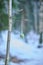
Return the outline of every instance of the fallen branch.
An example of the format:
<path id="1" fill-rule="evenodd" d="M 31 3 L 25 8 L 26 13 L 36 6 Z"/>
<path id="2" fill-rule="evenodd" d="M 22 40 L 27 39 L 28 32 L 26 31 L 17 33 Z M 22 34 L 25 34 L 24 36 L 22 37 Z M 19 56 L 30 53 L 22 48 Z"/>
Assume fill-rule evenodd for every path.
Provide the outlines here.
<path id="1" fill-rule="evenodd" d="M 10 61 L 14 63 L 19 63 L 24 62 L 22 63 L 29 61 L 28 59 L 20 59 L 15 56 L 14 57 L 10 56 Z M 0 55 L 0 59 L 5 59 L 6 56 L 4 55 Z"/>

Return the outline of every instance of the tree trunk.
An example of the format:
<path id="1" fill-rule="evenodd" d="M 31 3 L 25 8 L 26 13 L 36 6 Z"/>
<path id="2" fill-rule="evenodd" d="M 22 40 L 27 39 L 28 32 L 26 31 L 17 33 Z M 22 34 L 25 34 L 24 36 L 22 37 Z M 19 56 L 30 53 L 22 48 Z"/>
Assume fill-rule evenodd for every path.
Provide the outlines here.
<path id="1" fill-rule="evenodd" d="M 21 33 L 23 33 L 23 29 L 24 25 L 23 26 L 24 18 L 24 14 L 22 10 L 21 21 Z"/>
<path id="2" fill-rule="evenodd" d="M 40 37 L 39 42 L 42 43 L 42 39 L 43 27 L 43 2 L 39 1 L 41 2 L 40 7 L 39 17 L 40 17 L 39 23 L 39 27 Z"/>
<path id="3" fill-rule="evenodd" d="M 38 16 L 38 7 L 37 9 L 38 5 L 37 7 L 38 2 L 34 2 L 34 28 L 37 34 L 37 28 Z"/>
<path id="4" fill-rule="evenodd" d="M 41 45 L 42 41 L 42 33 L 41 31 L 40 36 L 39 42 Z"/>
<path id="5" fill-rule="evenodd" d="M 5 65 L 8 65 L 9 63 L 9 58 L 10 60 L 9 56 L 10 48 L 10 44 L 11 34 L 12 22 L 12 0 L 9 0 L 8 12 L 9 18 L 9 27 L 8 25 L 9 29 L 8 27 L 8 33 L 7 44 L 6 54 Z"/>

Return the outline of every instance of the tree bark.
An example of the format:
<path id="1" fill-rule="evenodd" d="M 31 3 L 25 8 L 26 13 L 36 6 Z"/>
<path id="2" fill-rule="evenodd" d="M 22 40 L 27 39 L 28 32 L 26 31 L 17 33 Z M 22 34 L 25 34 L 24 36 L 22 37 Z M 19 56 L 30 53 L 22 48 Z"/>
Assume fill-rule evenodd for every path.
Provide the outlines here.
<path id="1" fill-rule="evenodd" d="M 9 59 L 10 59 L 9 55 L 10 51 L 10 45 L 11 35 L 12 23 L 12 0 L 9 0 L 8 9 L 8 16 L 9 14 L 8 18 L 9 16 L 9 21 L 8 32 L 7 44 L 6 54 L 5 65 L 8 65 L 9 63 Z"/>
<path id="2" fill-rule="evenodd" d="M 43 29 L 43 2 L 41 0 L 40 3 L 40 7 L 39 18 L 40 16 L 39 23 L 39 28 L 40 36 L 39 43 L 42 43 L 42 39 Z"/>

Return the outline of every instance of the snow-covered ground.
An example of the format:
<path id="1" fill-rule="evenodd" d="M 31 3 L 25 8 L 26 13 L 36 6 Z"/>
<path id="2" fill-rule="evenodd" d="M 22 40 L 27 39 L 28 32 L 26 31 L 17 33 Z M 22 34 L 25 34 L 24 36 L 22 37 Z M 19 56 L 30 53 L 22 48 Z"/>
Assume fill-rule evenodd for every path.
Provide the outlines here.
<path id="1" fill-rule="evenodd" d="M 11 35 L 11 39 L 10 48 L 10 52 L 11 56 L 16 56 L 21 59 L 29 59 L 30 61 L 18 64 L 16 63 L 10 62 L 10 65 L 43 65 L 43 48 L 37 48 L 37 47 L 39 44 L 39 35 L 35 33 L 32 31 L 30 31 L 27 36 L 28 42 L 29 43 L 25 43 L 20 37 L 20 33 L 16 34 L 15 35 L 12 31 Z M 0 39 L 0 56 L 1 54 L 5 55 L 6 53 L 6 49 L 7 39 L 7 35 L 8 31 L 7 30 L 2 32 L 2 36 L 3 40 L 1 41 Z M 2 60 L 0 60 L 0 65 L 4 65 L 4 61 Z"/>

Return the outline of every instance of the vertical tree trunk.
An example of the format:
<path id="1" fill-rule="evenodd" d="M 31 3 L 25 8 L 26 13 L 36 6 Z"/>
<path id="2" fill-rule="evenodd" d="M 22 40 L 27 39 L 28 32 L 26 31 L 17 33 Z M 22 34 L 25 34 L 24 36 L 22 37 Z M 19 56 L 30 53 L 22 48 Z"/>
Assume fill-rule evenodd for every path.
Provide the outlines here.
<path id="1" fill-rule="evenodd" d="M 34 2 L 34 27 L 36 28 L 34 28 L 37 34 L 37 21 L 38 23 L 37 14 L 38 14 L 37 11 L 38 11 L 37 6 L 37 2 Z"/>
<path id="2" fill-rule="evenodd" d="M 8 12 L 9 18 L 9 22 L 8 33 L 7 44 L 6 54 L 5 65 L 8 65 L 9 63 L 9 59 L 10 59 L 9 55 L 10 51 L 10 44 L 11 34 L 12 22 L 12 0 L 9 0 Z"/>
<path id="3" fill-rule="evenodd" d="M 23 29 L 24 25 L 23 22 L 24 24 L 24 14 L 22 10 L 21 21 L 21 33 L 23 33 Z"/>
<path id="4" fill-rule="evenodd" d="M 42 41 L 42 33 L 41 31 L 40 36 L 39 42 L 41 45 Z"/>
<path id="5" fill-rule="evenodd" d="M 40 10 L 39 14 L 40 18 L 39 23 L 39 28 L 40 36 L 39 43 L 42 43 L 42 39 L 43 27 L 43 2 L 41 1 L 40 0 L 41 5 L 40 3 Z"/>

